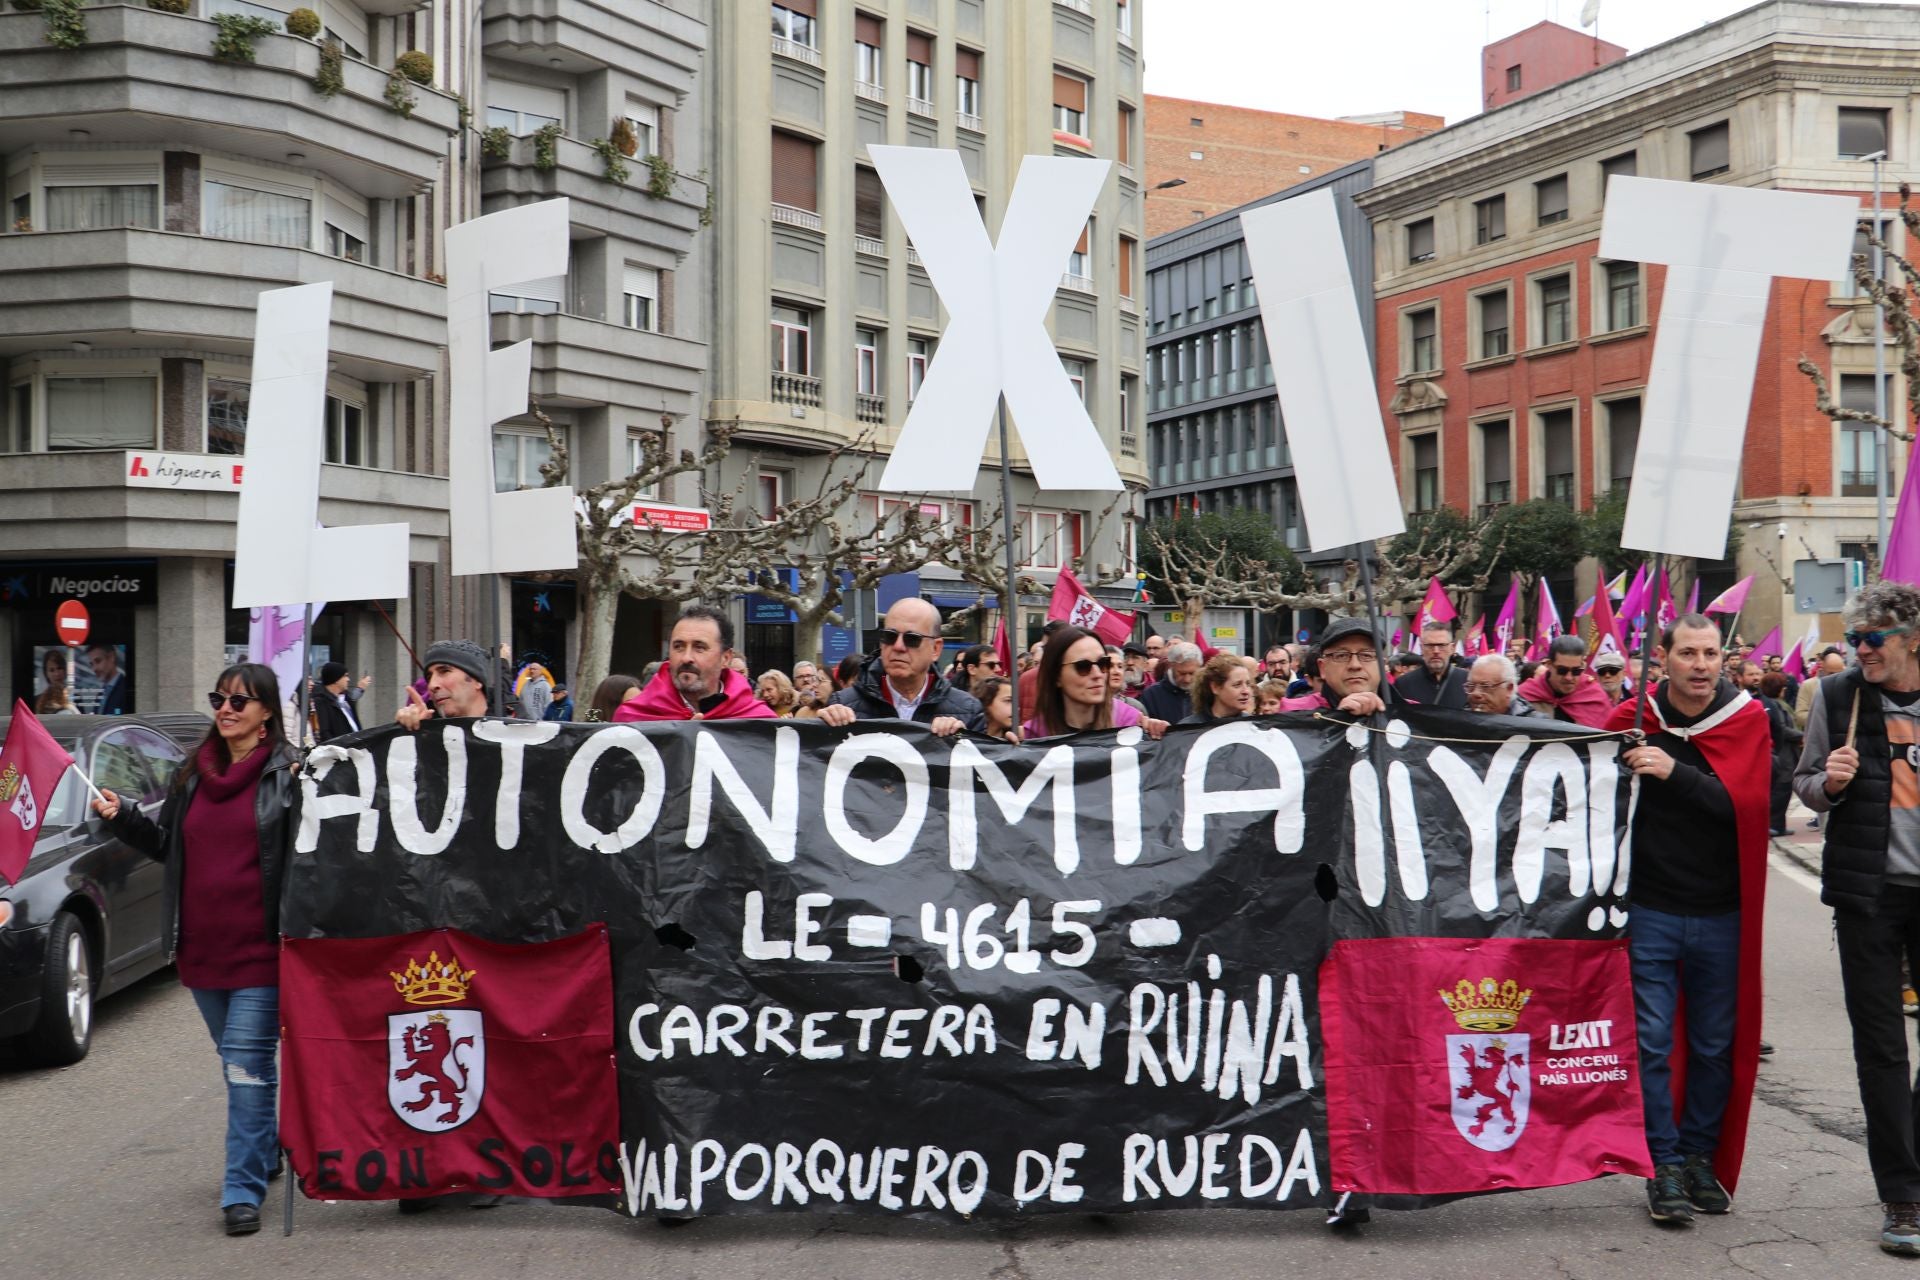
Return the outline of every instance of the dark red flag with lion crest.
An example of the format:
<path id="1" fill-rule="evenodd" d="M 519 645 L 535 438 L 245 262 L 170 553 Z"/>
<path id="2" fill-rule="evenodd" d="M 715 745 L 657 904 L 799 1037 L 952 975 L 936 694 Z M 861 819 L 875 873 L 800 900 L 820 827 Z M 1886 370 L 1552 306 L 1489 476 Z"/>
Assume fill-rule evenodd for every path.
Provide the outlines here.
<path id="1" fill-rule="evenodd" d="M 284 1038 L 281 1139 L 308 1196 L 325 1199 L 395 1199 L 455 1192 L 543 1197 L 614 1194 L 621 1188 L 611 972 L 605 925 L 595 924 L 576 936 L 539 944 L 495 944 L 453 929 L 367 939 L 288 940 L 280 969 Z"/>

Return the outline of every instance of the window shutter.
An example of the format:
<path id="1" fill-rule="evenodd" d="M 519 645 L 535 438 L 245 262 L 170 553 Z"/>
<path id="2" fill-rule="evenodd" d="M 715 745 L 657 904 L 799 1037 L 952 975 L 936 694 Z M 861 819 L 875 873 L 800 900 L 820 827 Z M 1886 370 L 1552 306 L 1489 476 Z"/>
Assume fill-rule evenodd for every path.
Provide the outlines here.
<path id="1" fill-rule="evenodd" d="M 786 8 L 792 12 L 804 15 L 811 18 L 817 18 L 817 7 L 816 0 L 779 0 L 778 7 Z"/>
<path id="2" fill-rule="evenodd" d="M 330 194 L 325 197 L 323 217 L 326 223 L 343 231 L 364 243 L 370 239 L 367 213 L 350 207 Z"/>
<path id="3" fill-rule="evenodd" d="M 1568 184 L 1565 175 L 1560 175 L 1537 184 L 1538 218 L 1543 221 L 1566 214 L 1568 210 Z"/>
<path id="4" fill-rule="evenodd" d="M 623 276 L 623 289 L 625 293 L 652 299 L 657 301 L 659 294 L 659 273 L 654 269 L 628 263 L 624 265 Z"/>
<path id="5" fill-rule="evenodd" d="M 1122 105 L 1117 111 L 1117 162 L 1123 165 L 1132 166 L 1131 150 L 1131 138 L 1134 115 L 1133 108 Z"/>
<path id="6" fill-rule="evenodd" d="M 880 20 L 865 13 L 856 11 L 854 18 L 856 41 L 875 47 L 883 46 L 883 25 Z"/>
<path id="7" fill-rule="evenodd" d="M 503 110 L 544 116 L 562 120 L 566 119 L 567 96 L 565 91 L 542 86 L 537 86 L 489 76 L 486 83 L 486 105 Z"/>
<path id="8" fill-rule="evenodd" d="M 932 38 L 919 32 L 909 31 L 907 35 L 907 54 L 908 60 L 931 66 L 934 60 Z"/>
<path id="9" fill-rule="evenodd" d="M 1056 71 L 1054 78 L 1054 105 L 1081 112 L 1086 111 L 1087 86 L 1086 81 Z"/>
<path id="10" fill-rule="evenodd" d="M 809 140 L 796 135 L 775 131 L 772 135 L 772 198 L 774 202 L 809 211 L 817 211 L 817 146 Z"/>
<path id="11" fill-rule="evenodd" d="M 1511 477 L 1509 450 L 1509 425 L 1505 423 L 1489 424 L 1482 429 L 1483 465 L 1483 479 L 1489 483 L 1503 483 L 1509 481 Z"/>
<path id="12" fill-rule="evenodd" d="M 1507 327 L 1508 313 L 1508 295 L 1503 291 L 1482 295 L 1480 303 L 1482 329 L 1499 329 Z"/>
<path id="13" fill-rule="evenodd" d="M 1428 259 L 1434 256 L 1434 221 L 1430 218 L 1408 224 L 1406 228 L 1409 259 L 1416 261 Z"/>
<path id="14" fill-rule="evenodd" d="M 1542 421 L 1544 442 L 1545 468 L 1549 475 L 1569 474 L 1575 469 L 1571 411 L 1562 410 L 1543 415 Z"/>
<path id="15" fill-rule="evenodd" d="M 1088 251 L 1090 223 L 1084 226 L 1075 246 L 1074 252 L 1085 255 Z"/>
<path id="16" fill-rule="evenodd" d="M 857 235 L 878 239 L 884 239 L 884 187 L 876 171 L 862 167 L 855 167 L 855 231 Z"/>
<path id="17" fill-rule="evenodd" d="M 1130 238 L 1122 236 L 1119 240 L 1118 268 L 1119 272 L 1119 290 L 1121 297 L 1134 298 L 1134 262 L 1135 242 Z"/>
<path id="18" fill-rule="evenodd" d="M 977 81 L 981 80 L 981 56 L 979 52 L 958 46 L 955 51 L 956 75 L 961 78 Z"/>
<path id="19" fill-rule="evenodd" d="M 1709 174 L 1730 167 L 1729 127 L 1725 122 L 1696 131 L 1690 135 L 1692 155 L 1691 173 L 1695 175 Z"/>

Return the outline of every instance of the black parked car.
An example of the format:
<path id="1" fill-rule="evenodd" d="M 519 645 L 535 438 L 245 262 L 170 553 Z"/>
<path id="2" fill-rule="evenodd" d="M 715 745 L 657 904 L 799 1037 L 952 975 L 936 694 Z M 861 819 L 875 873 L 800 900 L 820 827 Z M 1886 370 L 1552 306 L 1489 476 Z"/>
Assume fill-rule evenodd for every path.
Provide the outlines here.
<path id="1" fill-rule="evenodd" d="M 172 962 L 162 949 L 162 866 L 115 839 L 91 810 L 85 786 L 70 769 L 49 800 L 32 857 L 17 885 L 0 887 L 0 1039 L 20 1037 L 30 1058 L 49 1064 L 75 1063 L 88 1052 L 94 1003 Z M 109 789 L 156 815 L 175 771 L 208 729 L 205 715 L 48 716 L 41 723 L 102 789 Z M 9 721 L 0 717 L 0 736 Z"/>

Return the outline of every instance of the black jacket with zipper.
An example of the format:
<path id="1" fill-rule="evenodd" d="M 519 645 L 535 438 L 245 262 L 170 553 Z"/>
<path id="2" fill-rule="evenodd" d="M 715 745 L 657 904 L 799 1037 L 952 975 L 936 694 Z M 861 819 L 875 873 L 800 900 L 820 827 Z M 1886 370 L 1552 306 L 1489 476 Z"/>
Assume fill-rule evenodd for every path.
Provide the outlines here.
<path id="1" fill-rule="evenodd" d="M 196 747 L 169 788 L 157 822 L 141 811 L 129 797 L 122 797 L 118 815 L 107 826 L 129 846 L 163 863 L 163 938 L 166 958 L 171 962 L 177 951 L 182 859 L 184 821 L 199 784 Z M 298 786 L 294 769 L 295 755 L 284 739 L 277 739 L 255 792 L 255 812 L 263 890 L 263 917 L 267 938 L 279 942 L 280 895 L 288 853 L 297 830 L 291 818 Z"/>

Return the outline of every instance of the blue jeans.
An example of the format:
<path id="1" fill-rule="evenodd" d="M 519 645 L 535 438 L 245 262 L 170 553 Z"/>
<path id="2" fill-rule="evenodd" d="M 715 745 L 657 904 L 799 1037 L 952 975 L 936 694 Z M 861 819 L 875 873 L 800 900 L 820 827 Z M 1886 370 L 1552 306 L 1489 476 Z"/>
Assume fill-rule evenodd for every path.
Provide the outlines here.
<path id="1" fill-rule="evenodd" d="M 1731 1091 L 1731 1064 L 1738 981 L 1740 912 L 1705 917 L 1671 915 L 1635 905 L 1627 925 L 1634 992 L 1645 1123 L 1650 1155 L 1655 1165 L 1680 1164 L 1687 1155 L 1713 1153 L 1717 1148 L 1721 1123 Z M 1682 995 L 1685 999 L 1686 1078 L 1683 1110 L 1676 1119 L 1670 1059 L 1675 1047 L 1676 1018 Z"/>
<path id="2" fill-rule="evenodd" d="M 218 1049 L 223 1065 L 227 1096 L 226 1169 L 222 1190 L 221 1208 L 239 1204 L 258 1205 L 264 1202 L 269 1172 L 276 1166 L 278 1155 L 276 1103 L 277 1093 L 278 987 L 257 987 L 228 990 L 191 989 L 192 995 Z"/>

